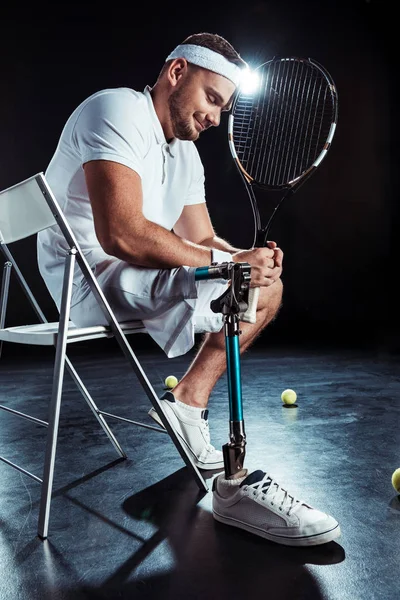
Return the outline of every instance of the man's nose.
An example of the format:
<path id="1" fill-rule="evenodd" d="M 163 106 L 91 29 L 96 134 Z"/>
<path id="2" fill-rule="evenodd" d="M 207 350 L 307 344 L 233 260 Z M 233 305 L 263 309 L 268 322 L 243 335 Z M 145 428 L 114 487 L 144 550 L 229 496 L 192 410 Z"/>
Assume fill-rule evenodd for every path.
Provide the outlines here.
<path id="1" fill-rule="evenodd" d="M 210 112 L 207 116 L 207 120 L 209 121 L 211 125 L 216 127 L 220 124 L 221 114 L 219 108 L 218 110 Z"/>

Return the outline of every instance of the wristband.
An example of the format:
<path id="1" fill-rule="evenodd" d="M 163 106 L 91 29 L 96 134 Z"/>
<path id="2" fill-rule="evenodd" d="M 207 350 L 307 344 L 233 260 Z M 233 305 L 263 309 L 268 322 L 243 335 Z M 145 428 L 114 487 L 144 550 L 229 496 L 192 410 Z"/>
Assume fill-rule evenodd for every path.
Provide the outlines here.
<path id="1" fill-rule="evenodd" d="M 231 262 L 232 260 L 232 256 L 229 252 L 218 249 L 212 248 L 211 251 L 211 258 L 212 264 L 216 264 L 226 262 Z"/>

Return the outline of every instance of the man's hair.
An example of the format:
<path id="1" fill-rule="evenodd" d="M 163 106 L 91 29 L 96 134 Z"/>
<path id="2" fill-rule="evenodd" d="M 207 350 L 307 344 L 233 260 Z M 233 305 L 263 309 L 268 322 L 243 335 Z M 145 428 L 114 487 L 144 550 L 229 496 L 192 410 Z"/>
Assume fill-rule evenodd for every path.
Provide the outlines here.
<path id="1" fill-rule="evenodd" d="M 241 67 L 246 67 L 247 63 L 241 58 L 239 54 L 227 40 L 218 34 L 206 33 L 204 32 L 190 35 L 181 43 L 182 45 L 187 44 L 192 44 L 205 47 L 218 53 L 225 57 L 229 61 Z"/>

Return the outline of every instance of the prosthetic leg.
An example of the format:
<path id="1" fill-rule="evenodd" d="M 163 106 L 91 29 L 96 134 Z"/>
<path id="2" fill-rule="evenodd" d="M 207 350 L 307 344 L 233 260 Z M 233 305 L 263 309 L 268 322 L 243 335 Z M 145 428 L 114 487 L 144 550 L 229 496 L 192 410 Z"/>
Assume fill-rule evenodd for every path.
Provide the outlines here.
<path id="1" fill-rule="evenodd" d="M 230 420 L 229 425 L 229 442 L 223 445 L 223 453 L 225 476 L 228 479 L 241 472 L 244 466 L 246 439 L 243 416 L 242 405 L 241 376 L 239 336 L 241 332 L 239 328 L 241 313 L 245 312 L 248 306 L 248 298 L 251 275 L 251 266 L 247 263 L 228 262 L 195 269 L 195 280 L 214 279 L 221 279 L 230 280 L 231 284 L 221 296 L 211 302 L 211 310 L 216 313 L 222 313 L 224 317 L 224 326 L 225 336 Z"/>
<path id="2" fill-rule="evenodd" d="M 212 301 L 210 305 L 213 312 L 221 312 L 224 316 L 230 418 L 229 441 L 223 446 L 224 476 L 219 475 L 213 479 L 213 491 L 212 508 L 214 519 L 229 526 L 234 526 L 274 542 L 289 546 L 308 546 L 327 543 L 340 536 L 340 528 L 338 523 L 333 517 L 310 506 L 299 500 L 278 484 L 275 479 L 259 468 L 248 475 L 244 466 L 246 439 L 242 408 L 239 335 L 239 325 L 241 314 L 247 310 L 249 302 L 250 272 L 251 266 L 246 263 L 223 263 L 196 269 L 196 279 L 223 278 L 231 282 L 227 290 L 218 298 Z"/>

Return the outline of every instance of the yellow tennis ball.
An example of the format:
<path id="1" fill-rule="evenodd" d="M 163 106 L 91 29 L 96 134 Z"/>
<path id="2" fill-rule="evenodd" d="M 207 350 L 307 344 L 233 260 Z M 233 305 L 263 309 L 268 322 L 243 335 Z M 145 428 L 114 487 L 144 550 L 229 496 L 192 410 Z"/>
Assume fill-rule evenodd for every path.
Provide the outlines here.
<path id="1" fill-rule="evenodd" d="M 391 480 L 393 487 L 396 491 L 396 492 L 400 493 L 400 468 L 398 468 L 393 472 Z"/>
<path id="2" fill-rule="evenodd" d="M 287 405 L 291 405 L 295 403 L 297 398 L 297 395 L 295 391 L 291 389 L 287 389 L 282 392 L 281 397 L 283 403 Z"/>
<path id="3" fill-rule="evenodd" d="M 166 387 L 171 389 L 175 387 L 177 385 L 178 381 L 178 379 L 173 375 L 169 375 L 171 376 L 167 376 L 165 380 L 165 385 Z"/>

